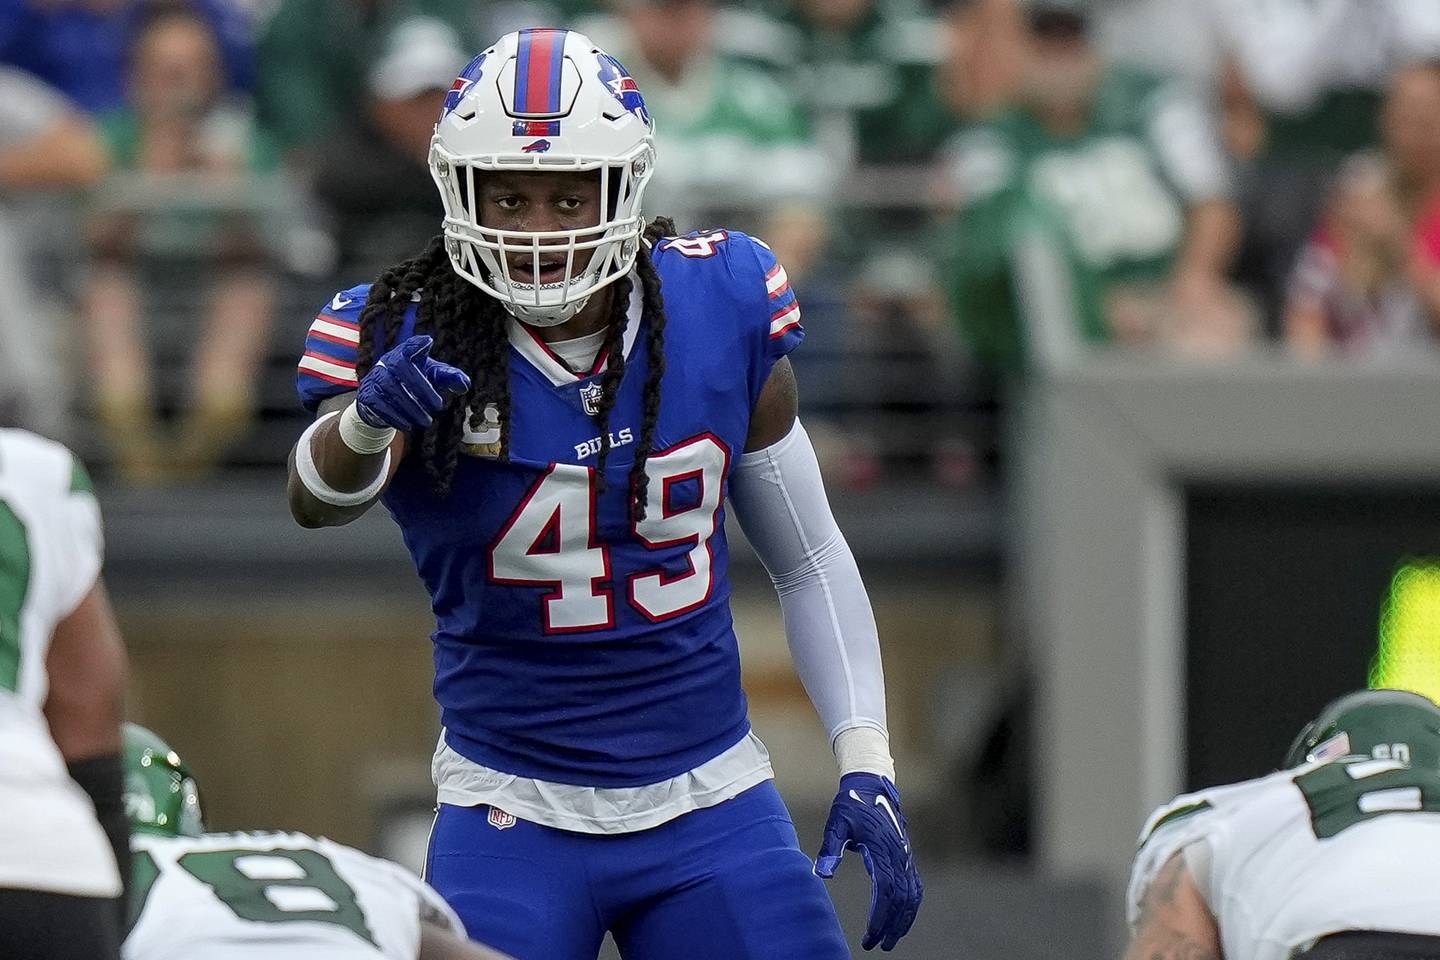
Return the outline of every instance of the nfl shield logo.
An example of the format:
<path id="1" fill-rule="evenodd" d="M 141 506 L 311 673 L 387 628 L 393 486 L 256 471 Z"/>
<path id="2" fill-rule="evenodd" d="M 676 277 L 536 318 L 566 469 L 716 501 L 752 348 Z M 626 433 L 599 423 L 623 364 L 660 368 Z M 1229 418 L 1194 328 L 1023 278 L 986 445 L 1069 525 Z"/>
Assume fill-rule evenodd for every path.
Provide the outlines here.
<path id="1" fill-rule="evenodd" d="M 579 393 L 584 411 L 588 416 L 597 416 L 599 404 L 603 391 L 601 383 L 593 381 L 581 387 Z"/>
<path id="2" fill-rule="evenodd" d="M 488 816 L 488 822 L 499 831 L 513 827 L 517 822 L 517 818 L 513 815 L 500 809 L 491 805 Z"/>

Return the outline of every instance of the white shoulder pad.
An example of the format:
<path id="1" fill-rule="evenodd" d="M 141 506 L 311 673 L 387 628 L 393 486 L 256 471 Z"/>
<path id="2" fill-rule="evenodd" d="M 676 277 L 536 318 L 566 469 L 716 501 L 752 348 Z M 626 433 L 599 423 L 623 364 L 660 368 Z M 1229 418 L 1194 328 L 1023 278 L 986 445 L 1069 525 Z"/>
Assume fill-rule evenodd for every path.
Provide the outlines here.
<path id="1" fill-rule="evenodd" d="M 1148 819 L 1140 834 L 1139 845 L 1128 886 L 1126 902 L 1128 923 L 1133 927 L 1138 922 L 1140 906 L 1152 882 L 1171 858 L 1193 844 L 1206 841 L 1218 818 L 1217 801 L 1213 790 L 1183 795 L 1157 809 Z"/>

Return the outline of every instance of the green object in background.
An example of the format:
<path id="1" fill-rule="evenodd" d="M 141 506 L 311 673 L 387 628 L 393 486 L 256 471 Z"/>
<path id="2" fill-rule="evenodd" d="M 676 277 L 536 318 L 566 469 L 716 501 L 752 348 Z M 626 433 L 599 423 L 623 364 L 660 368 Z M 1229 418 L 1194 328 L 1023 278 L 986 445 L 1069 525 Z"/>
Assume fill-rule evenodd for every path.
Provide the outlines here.
<path id="1" fill-rule="evenodd" d="M 1025 108 L 1013 108 L 961 134 L 955 141 L 956 168 L 967 209 L 1012 205 L 1023 196 L 1054 209 L 1068 229 L 1076 250 L 1104 284 L 1159 282 L 1168 275 L 1185 236 L 1187 204 L 1183 186 L 1170 180 L 1160 138 L 1167 134 L 1160 115 L 1175 92 L 1171 84 L 1125 68 L 1109 68 L 1095 89 L 1084 129 L 1061 135 L 1048 128 L 1038 115 Z"/>
<path id="2" fill-rule="evenodd" d="M 687 170 L 725 169 L 737 144 L 756 149 L 807 145 L 813 140 L 808 117 L 784 86 L 764 71 L 745 61 L 719 56 L 690 67 L 684 83 L 667 86 L 650 75 L 651 68 L 642 61 L 633 60 L 635 76 L 647 93 L 647 106 L 657 118 L 661 148 L 666 150 L 666 163 Z M 766 176 L 775 177 L 781 173 L 767 169 Z"/>
<path id="3" fill-rule="evenodd" d="M 466 0 L 379 0 L 370 4 L 346 0 L 281 0 L 262 30 L 257 45 L 259 72 L 255 97 L 260 121 L 274 136 L 282 149 L 319 148 L 341 123 L 351 123 L 362 114 L 368 95 L 367 73 L 395 25 L 412 16 L 433 17 L 456 30 L 463 50 L 479 52 L 481 48 L 473 24 L 482 5 Z"/>
<path id="4" fill-rule="evenodd" d="M 1163 118 L 1188 98 L 1174 85 L 1135 70 L 1109 68 L 1094 91 L 1085 127 L 1064 135 L 1051 131 L 1034 112 L 1015 107 L 957 134 L 948 151 L 950 176 L 958 191 L 960 207 L 947 229 L 939 255 L 947 263 L 951 302 L 957 323 L 980 361 L 1007 374 L 1022 371 L 1031 358 L 1029 346 L 1044 324 L 1081 342 L 1104 342 L 1110 338 L 1105 312 L 1107 293 L 1125 286 L 1151 292 L 1166 281 L 1185 238 L 1189 204 L 1209 197 L 1195 194 L 1208 185 L 1192 175 L 1189 185 L 1172 181 L 1175 164 L 1165 161 L 1185 145 L 1165 140 L 1174 130 Z"/>
<path id="5" fill-rule="evenodd" d="M 815 118 L 844 115 L 850 117 L 858 161 L 864 164 L 913 163 L 929 161 L 958 124 L 936 90 L 935 73 L 943 57 L 943 30 L 924 5 L 908 0 L 878 0 L 847 29 L 829 29 L 807 18 L 792 6 L 785 9 L 781 21 L 792 32 L 778 63 L 790 73 L 796 94 Z"/>
<path id="6" fill-rule="evenodd" d="M 1440 558 L 1412 560 L 1402 563 L 1393 577 L 1381 611 L 1378 647 L 1369 673 L 1369 686 L 1413 691 L 1434 700 L 1440 700 Z"/>
<path id="7" fill-rule="evenodd" d="M 1018 374 L 1028 365 L 1030 336 L 1041 323 L 1067 323 L 1081 342 L 1101 343 L 1109 339 L 1103 308 L 1103 286 L 1098 273 L 1080 255 L 1059 213 L 1039 197 L 1018 190 L 992 202 L 976 203 L 943 229 L 936 254 L 942 264 L 952 315 L 974 356 L 994 374 Z"/>
<path id="8" fill-rule="evenodd" d="M 1309 164 L 1322 163 L 1333 164 L 1349 154 L 1375 146 L 1379 138 L 1378 123 L 1383 99 L 1380 93 L 1372 90 L 1357 89 L 1328 92 L 1309 110 L 1293 115 L 1271 114 L 1267 116 L 1268 132 L 1262 155 L 1269 160 Z"/>

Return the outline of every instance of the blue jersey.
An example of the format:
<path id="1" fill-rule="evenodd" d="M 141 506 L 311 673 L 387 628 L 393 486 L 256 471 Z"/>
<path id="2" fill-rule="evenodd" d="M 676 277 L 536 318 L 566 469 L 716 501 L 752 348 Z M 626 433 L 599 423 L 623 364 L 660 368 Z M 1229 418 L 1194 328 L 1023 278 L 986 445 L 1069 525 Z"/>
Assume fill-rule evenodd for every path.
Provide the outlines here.
<path id="1" fill-rule="evenodd" d="M 641 435 L 648 332 L 639 318 L 637 281 L 625 340 L 626 368 L 610 419 L 611 443 L 603 493 L 595 475 L 600 442 L 593 416 L 605 358 L 588 374 L 574 375 L 525 326 L 511 322 L 511 420 L 509 461 L 495 457 L 496 431 L 468 430 L 449 498 L 436 498 L 419 457 L 408 456 L 383 496 L 432 598 L 437 695 L 448 742 L 458 753 L 482 765 L 524 777 L 598 787 L 628 787 L 659 782 L 695 768 L 738 742 L 749 730 L 730 609 L 723 502 L 730 469 L 744 448 L 753 408 L 775 362 L 802 341 L 798 307 L 783 270 L 765 245 L 740 233 L 718 231 L 659 241 L 652 253 L 666 303 L 665 369 L 654 450 L 647 463 L 646 519 L 633 523 L 626 502 L 635 443 Z M 300 365 L 299 390 L 307 407 L 356 387 L 355 348 L 367 286 L 339 293 L 313 324 Z M 413 306 L 398 337 L 408 337 L 415 326 Z"/>

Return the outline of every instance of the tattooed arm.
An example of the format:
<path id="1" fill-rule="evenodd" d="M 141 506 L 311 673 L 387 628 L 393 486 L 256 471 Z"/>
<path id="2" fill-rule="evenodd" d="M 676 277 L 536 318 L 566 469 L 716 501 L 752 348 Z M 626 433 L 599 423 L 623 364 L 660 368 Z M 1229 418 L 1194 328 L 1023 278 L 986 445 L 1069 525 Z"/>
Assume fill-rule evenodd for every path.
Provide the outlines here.
<path id="1" fill-rule="evenodd" d="M 1132 942 L 1124 960 L 1222 960 L 1218 927 L 1186 867 L 1182 853 L 1176 853 L 1164 866 L 1146 892 Z"/>

